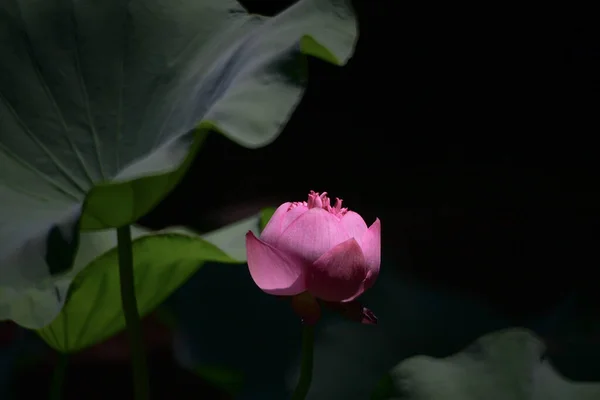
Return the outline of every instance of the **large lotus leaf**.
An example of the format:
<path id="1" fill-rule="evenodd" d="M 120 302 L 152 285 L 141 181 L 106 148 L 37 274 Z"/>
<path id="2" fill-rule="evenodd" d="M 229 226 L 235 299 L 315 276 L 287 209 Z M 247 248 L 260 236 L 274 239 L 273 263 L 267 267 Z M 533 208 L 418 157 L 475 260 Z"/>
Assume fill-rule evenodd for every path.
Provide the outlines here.
<path id="1" fill-rule="evenodd" d="M 384 379 L 372 399 L 441 400 L 594 400 L 600 398 L 600 383 L 584 383 L 570 381 L 559 375 L 548 361 L 543 357 L 544 347 L 542 341 L 529 331 L 522 329 L 509 329 L 495 332 L 482 337 L 463 351 L 451 357 L 440 359 L 424 356 L 417 356 L 405 360 L 393 369 L 388 377 Z"/>
<path id="2" fill-rule="evenodd" d="M 102 341 L 125 326 L 121 313 L 116 247 L 116 233 L 114 229 L 102 231 L 82 233 L 73 269 L 59 276 L 47 279 L 30 288 L 19 290 L 8 287 L 0 289 L 0 315 L 13 320 L 25 327 L 33 329 L 42 328 L 42 337 L 53 347 L 66 352 Z M 242 262 L 246 260 L 244 235 L 249 230 L 258 231 L 260 215 L 258 214 L 201 236 L 182 228 L 174 227 L 163 231 L 153 232 L 132 225 L 136 294 L 141 315 L 151 311 L 171 293 L 187 280 L 205 261 Z M 63 309 L 68 296 L 70 301 Z"/>
<path id="3" fill-rule="evenodd" d="M 307 76 L 305 54 L 338 64 L 345 63 L 352 53 L 357 31 L 349 0 L 303 0 L 272 19 L 249 14 L 236 2 L 229 0 L 17 0 L 0 2 L 0 319 L 12 318 L 31 327 L 34 320 L 18 320 L 10 300 L 27 292 L 31 301 L 38 304 L 44 317 L 35 323 L 47 322 L 55 305 L 44 290 L 52 276 L 71 269 L 78 245 L 79 232 L 127 225 L 149 211 L 179 181 L 208 131 L 214 129 L 246 147 L 259 147 L 275 139 L 303 94 Z"/>

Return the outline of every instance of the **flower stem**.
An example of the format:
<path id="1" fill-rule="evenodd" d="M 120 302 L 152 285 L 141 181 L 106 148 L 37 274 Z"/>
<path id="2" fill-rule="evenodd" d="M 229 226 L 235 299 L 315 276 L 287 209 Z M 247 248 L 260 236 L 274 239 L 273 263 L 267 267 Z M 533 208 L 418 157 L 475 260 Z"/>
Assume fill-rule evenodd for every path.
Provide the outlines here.
<path id="1" fill-rule="evenodd" d="M 133 374 L 134 394 L 134 400 L 148 400 L 150 392 L 146 360 L 143 341 L 141 319 L 139 314 L 135 292 L 131 230 L 129 225 L 117 229 L 118 251 L 120 283 L 122 306 L 126 324 L 126 330 L 128 335 L 131 354 L 131 358 Z"/>
<path id="2" fill-rule="evenodd" d="M 55 366 L 51 382 L 50 393 L 49 400 L 61 400 L 63 396 L 63 389 L 68 363 L 68 354 L 60 352 L 58 354 L 57 364 Z"/>
<path id="3" fill-rule="evenodd" d="M 302 333 L 302 344 L 301 367 L 299 381 L 292 395 L 292 400 L 304 400 L 306 397 L 309 391 L 312 379 L 313 361 L 314 333 L 314 329 L 313 325 L 303 324 Z"/>

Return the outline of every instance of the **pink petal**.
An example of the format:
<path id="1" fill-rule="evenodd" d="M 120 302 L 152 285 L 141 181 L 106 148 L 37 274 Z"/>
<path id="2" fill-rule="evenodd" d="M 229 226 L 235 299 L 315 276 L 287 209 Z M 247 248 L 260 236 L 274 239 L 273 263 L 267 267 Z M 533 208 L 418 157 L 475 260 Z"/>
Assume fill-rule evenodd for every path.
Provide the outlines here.
<path id="1" fill-rule="evenodd" d="M 246 241 L 247 261 L 250 273 L 254 281 L 259 288 L 268 294 L 289 296 L 298 294 L 306 290 L 304 275 L 304 267 L 302 261 L 296 259 L 274 248 L 270 245 L 256 238 L 250 230 L 246 235 Z"/>
<path id="2" fill-rule="evenodd" d="M 289 254 L 295 254 L 310 263 L 316 260 L 326 252 L 335 246 L 351 238 L 339 222 L 338 218 L 321 208 L 312 208 L 301 215 L 287 227 L 276 244 L 277 248 Z"/>
<path id="3" fill-rule="evenodd" d="M 297 204 L 299 205 L 295 205 L 292 209 L 287 212 L 283 221 L 282 222 L 282 228 L 281 232 L 284 232 L 290 224 L 294 222 L 300 216 L 308 211 L 308 207 L 302 204 Z"/>
<path id="4" fill-rule="evenodd" d="M 310 325 L 314 325 L 320 319 L 321 313 L 321 309 L 317 299 L 308 292 L 304 292 L 299 294 L 292 297 L 292 307 L 298 316 L 299 315 L 302 319 L 303 323 Z"/>
<path id="5" fill-rule="evenodd" d="M 351 237 L 355 238 L 359 241 L 368 229 L 366 224 L 362 217 L 354 211 L 349 211 L 342 217 L 341 222 L 342 224 L 350 236 Z"/>
<path id="6" fill-rule="evenodd" d="M 261 233 L 260 238 L 263 242 L 274 244 L 277 239 L 282 231 L 282 222 L 286 215 L 291 204 L 290 202 L 287 202 L 278 207 L 265 227 Z"/>
<path id="7" fill-rule="evenodd" d="M 364 255 L 369 272 L 364 284 L 366 290 L 373 285 L 379 274 L 381 259 L 381 227 L 380 220 L 377 218 L 375 222 L 368 229 L 360 240 L 362 251 Z"/>
<path id="8" fill-rule="evenodd" d="M 311 265 L 307 267 L 307 284 L 309 292 L 322 300 L 338 302 L 358 296 L 363 290 L 363 282 L 367 274 L 367 270 L 365 260 L 361 249 L 357 241 L 353 238 L 337 245 L 318 259 Z"/>
<path id="9" fill-rule="evenodd" d="M 361 283 L 358 288 L 353 295 L 342 300 L 340 301 L 343 303 L 347 303 L 352 302 L 361 295 L 362 295 L 367 288 L 365 285 L 366 282 L 369 277 L 370 271 L 367 271 L 367 275 L 366 276 Z"/>

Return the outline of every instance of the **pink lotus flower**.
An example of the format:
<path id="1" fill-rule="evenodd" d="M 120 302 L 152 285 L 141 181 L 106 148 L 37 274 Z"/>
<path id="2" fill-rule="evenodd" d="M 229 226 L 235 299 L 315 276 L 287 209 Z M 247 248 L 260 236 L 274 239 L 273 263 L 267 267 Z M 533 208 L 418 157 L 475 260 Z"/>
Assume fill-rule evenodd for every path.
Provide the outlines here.
<path id="1" fill-rule="evenodd" d="M 369 228 L 360 215 L 341 206 L 343 200 L 337 199 L 333 208 L 325 192 L 321 194 L 311 191 L 306 202 L 283 203 L 276 211 L 258 239 L 251 231 L 246 234 L 247 259 L 251 276 L 259 288 L 268 294 L 293 297 L 292 306 L 307 322 L 315 322 L 321 314 L 317 299 L 345 314 L 350 314 L 363 322 L 374 323 L 376 319 L 369 310 L 357 306 L 354 300 L 374 284 L 380 270 L 380 222 L 378 218 Z"/>

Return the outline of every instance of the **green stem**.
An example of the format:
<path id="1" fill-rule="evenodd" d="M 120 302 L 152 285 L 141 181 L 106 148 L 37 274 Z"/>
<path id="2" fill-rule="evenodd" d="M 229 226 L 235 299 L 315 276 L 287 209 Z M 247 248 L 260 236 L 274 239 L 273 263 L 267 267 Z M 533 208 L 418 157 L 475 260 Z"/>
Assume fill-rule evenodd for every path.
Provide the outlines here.
<path id="1" fill-rule="evenodd" d="M 292 400 L 304 400 L 306 397 L 309 391 L 312 379 L 313 361 L 314 333 L 314 326 L 303 324 L 302 333 L 302 344 L 301 367 L 299 381 L 292 395 Z"/>
<path id="2" fill-rule="evenodd" d="M 58 359 L 54 369 L 52 378 L 51 382 L 50 393 L 50 400 L 61 400 L 63 396 L 63 389 L 68 363 L 68 354 L 58 352 Z"/>
<path id="3" fill-rule="evenodd" d="M 132 240 L 130 226 L 128 225 L 117 229 L 119 269 L 122 307 L 125 319 L 130 348 L 133 373 L 134 395 L 134 400 L 148 400 L 150 392 L 148 374 L 145 354 L 143 340 L 141 320 L 138 309 L 135 293 L 135 286 L 133 266 Z"/>

